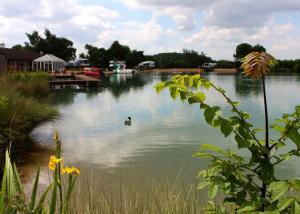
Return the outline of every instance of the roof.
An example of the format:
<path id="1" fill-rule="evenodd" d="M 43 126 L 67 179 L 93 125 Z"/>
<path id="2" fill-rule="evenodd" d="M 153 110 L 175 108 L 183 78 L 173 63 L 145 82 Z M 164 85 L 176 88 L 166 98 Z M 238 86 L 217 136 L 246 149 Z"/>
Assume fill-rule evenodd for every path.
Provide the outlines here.
<path id="1" fill-rule="evenodd" d="M 39 53 L 30 50 L 22 49 L 16 49 L 4 48 L 0 48 L 0 55 L 4 55 L 7 59 L 22 60 L 29 60 L 31 61 L 41 56 Z"/>
<path id="2" fill-rule="evenodd" d="M 51 54 L 47 54 L 45 55 L 40 57 L 34 60 L 34 62 L 61 62 L 66 63 L 64 60 L 57 57 Z"/>

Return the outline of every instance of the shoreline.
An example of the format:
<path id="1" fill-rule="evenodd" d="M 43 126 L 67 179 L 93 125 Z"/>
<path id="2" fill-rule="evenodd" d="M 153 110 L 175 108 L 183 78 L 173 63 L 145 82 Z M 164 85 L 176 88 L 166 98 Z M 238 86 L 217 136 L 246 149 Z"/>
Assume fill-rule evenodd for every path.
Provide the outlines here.
<path id="1" fill-rule="evenodd" d="M 154 68 L 156 69 L 146 70 L 145 70 L 141 72 L 148 73 L 158 73 L 177 74 L 183 74 L 187 73 L 188 74 L 192 73 L 197 74 L 205 73 L 207 72 L 217 74 L 234 74 L 238 73 L 238 69 L 234 68 L 215 68 L 210 71 L 205 71 L 204 69 L 200 68 L 162 68 Z"/>

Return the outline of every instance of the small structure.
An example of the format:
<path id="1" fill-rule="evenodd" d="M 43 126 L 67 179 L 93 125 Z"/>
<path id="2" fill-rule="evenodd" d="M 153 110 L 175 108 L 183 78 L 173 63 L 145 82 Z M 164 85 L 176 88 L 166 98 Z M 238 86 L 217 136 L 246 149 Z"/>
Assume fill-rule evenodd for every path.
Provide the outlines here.
<path id="1" fill-rule="evenodd" d="M 41 56 L 40 54 L 33 51 L 28 50 L 24 49 L 18 49 L 4 48 L 0 48 L 0 72 L 9 71 L 30 71 L 31 69 L 32 61 L 37 58 Z"/>
<path id="2" fill-rule="evenodd" d="M 217 63 L 205 63 L 201 66 L 204 68 L 213 68 L 217 66 Z"/>
<path id="3" fill-rule="evenodd" d="M 79 58 L 73 61 L 68 62 L 67 65 L 67 66 L 74 67 L 86 67 L 90 66 L 90 64 L 88 60 L 89 59 Z"/>
<path id="4" fill-rule="evenodd" d="M 153 61 L 145 61 L 138 64 L 139 69 L 140 68 L 154 68 L 155 66 L 155 62 Z"/>
<path id="5" fill-rule="evenodd" d="M 34 60 L 33 61 L 32 66 L 32 70 L 41 70 L 53 72 L 57 71 L 61 72 L 65 70 L 66 64 L 66 63 L 64 60 L 57 57 L 51 54 L 47 54 Z"/>

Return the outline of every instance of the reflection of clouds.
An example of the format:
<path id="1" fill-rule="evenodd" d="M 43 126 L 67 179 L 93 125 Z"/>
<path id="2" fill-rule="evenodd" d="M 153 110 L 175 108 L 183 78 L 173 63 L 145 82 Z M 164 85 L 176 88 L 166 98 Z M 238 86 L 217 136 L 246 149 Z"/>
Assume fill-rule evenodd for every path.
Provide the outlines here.
<path id="1" fill-rule="evenodd" d="M 110 91 L 105 90 L 89 98 L 86 93 L 79 93 L 75 95 L 73 104 L 59 107 L 62 115 L 62 117 L 58 122 L 44 125 L 34 131 L 33 135 L 37 138 L 44 139 L 45 137 L 47 142 L 51 142 L 53 131 L 56 129 L 61 133 L 63 141 L 63 155 L 71 162 L 83 161 L 87 163 L 101 165 L 105 167 L 113 167 L 118 166 L 132 158 L 143 155 L 153 149 L 159 149 L 164 147 L 171 148 L 186 144 L 189 145 L 198 145 L 202 143 L 209 143 L 218 144 L 225 141 L 218 130 L 210 128 L 205 122 L 203 118 L 203 114 L 199 109 L 199 105 L 194 105 L 182 104 L 180 100 L 174 101 L 169 97 L 168 91 L 164 91 L 158 96 L 153 88 L 153 81 L 150 79 L 145 87 L 138 89 L 131 89 L 125 94 L 116 99 Z M 278 117 L 284 110 L 290 110 L 299 99 L 299 86 L 296 81 L 292 82 L 288 79 L 279 77 L 274 77 L 267 82 L 267 87 L 269 98 L 270 113 L 273 117 Z M 257 124 L 263 124 L 263 105 L 261 95 L 257 96 L 246 96 L 241 98 L 241 109 L 244 109 L 253 116 L 252 120 Z M 222 86 L 233 100 L 237 100 L 235 88 L 235 78 L 232 76 L 216 76 L 212 75 L 208 77 L 217 84 L 216 85 Z M 213 91 L 206 91 L 208 102 L 220 106 L 227 106 L 222 97 Z M 133 117 L 133 122 L 131 127 L 126 127 L 123 123 L 127 116 Z M 227 138 L 225 147 L 231 147 L 230 143 L 231 139 Z M 285 101 L 285 105 L 281 104 Z"/>

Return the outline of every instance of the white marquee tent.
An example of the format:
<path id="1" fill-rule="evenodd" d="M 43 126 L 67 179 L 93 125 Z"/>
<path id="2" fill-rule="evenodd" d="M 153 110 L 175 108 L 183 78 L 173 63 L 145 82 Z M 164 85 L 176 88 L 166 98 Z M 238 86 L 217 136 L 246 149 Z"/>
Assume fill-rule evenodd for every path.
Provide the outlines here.
<path id="1" fill-rule="evenodd" d="M 32 62 L 32 70 L 41 70 L 54 72 L 56 71 L 60 71 L 60 72 L 64 71 L 66 64 L 67 63 L 63 60 L 55 56 L 50 54 L 47 54 L 43 56 L 36 59 Z"/>

